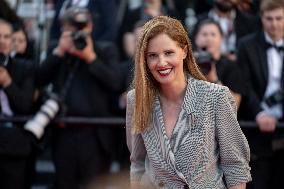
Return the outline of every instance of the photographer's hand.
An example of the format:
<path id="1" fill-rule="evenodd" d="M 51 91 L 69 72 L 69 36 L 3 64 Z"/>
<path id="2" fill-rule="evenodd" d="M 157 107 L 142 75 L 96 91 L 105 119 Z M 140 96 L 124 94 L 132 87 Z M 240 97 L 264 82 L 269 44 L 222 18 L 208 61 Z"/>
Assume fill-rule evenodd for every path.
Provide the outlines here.
<path id="1" fill-rule="evenodd" d="M 74 55 L 84 60 L 85 62 L 90 64 L 91 63 L 95 60 L 97 56 L 93 46 L 93 42 L 91 37 L 89 34 L 86 39 L 87 44 L 86 47 L 82 50 L 76 49 L 73 45 L 72 49 L 70 49 L 69 53 Z"/>
<path id="2" fill-rule="evenodd" d="M 11 78 L 9 73 L 8 72 L 6 68 L 2 67 L 0 67 L 0 85 L 5 88 L 9 86 L 12 82 L 12 78 Z"/>
<path id="3" fill-rule="evenodd" d="M 64 56 L 66 52 L 70 51 L 70 49 L 74 46 L 72 41 L 71 32 L 72 31 L 64 31 L 61 35 L 60 40 L 59 38 L 59 42 L 57 46 L 53 51 L 53 54 L 59 56 L 59 57 L 63 57 Z"/>

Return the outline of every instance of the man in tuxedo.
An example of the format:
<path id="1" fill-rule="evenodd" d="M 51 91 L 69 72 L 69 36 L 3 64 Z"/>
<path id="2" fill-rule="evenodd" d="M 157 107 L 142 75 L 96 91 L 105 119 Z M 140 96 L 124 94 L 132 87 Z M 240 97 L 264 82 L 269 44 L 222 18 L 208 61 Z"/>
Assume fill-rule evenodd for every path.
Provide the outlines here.
<path id="1" fill-rule="evenodd" d="M 284 40 L 284 4 L 283 0 L 266 0 L 261 3 L 260 9 L 263 31 L 252 34 L 241 39 L 238 49 L 238 62 L 244 75 L 247 92 L 243 99 L 243 103 L 241 109 L 242 118 L 256 121 L 258 128 L 257 130 L 250 130 L 246 131 L 246 135 L 249 141 L 251 149 L 252 176 L 253 178 L 252 187 L 256 189 L 281 188 L 281 176 L 284 169 L 284 148 L 283 144 L 284 136 L 281 130 L 277 129 L 277 121 L 283 121 L 283 104 L 284 76 L 283 58 L 284 54 L 283 50 Z"/>

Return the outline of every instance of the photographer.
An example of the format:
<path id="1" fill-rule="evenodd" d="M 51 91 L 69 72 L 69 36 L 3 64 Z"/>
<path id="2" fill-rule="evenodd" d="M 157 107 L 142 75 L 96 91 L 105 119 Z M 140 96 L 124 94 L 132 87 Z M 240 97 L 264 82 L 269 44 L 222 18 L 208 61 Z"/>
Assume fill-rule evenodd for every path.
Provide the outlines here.
<path id="1" fill-rule="evenodd" d="M 90 14 L 87 9 L 75 7 L 66 10 L 61 19 L 62 32 L 58 44 L 44 62 L 40 66 L 38 70 L 38 79 L 41 86 L 52 83 L 52 93 L 57 95 L 59 98 L 60 115 L 67 116 L 92 117 L 106 117 L 111 115 L 109 104 L 109 94 L 119 89 L 119 72 L 116 68 L 118 57 L 114 47 L 112 43 L 94 42 L 91 37 L 92 29 L 92 22 Z M 66 124 L 62 123 L 55 126 L 54 131 L 53 152 L 56 171 L 56 188 L 61 189 L 73 189 L 87 186 L 95 176 L 102 173 L 108 167 L 114 144 L 112 137 L 113 131 L 109 128 L 104 128 L 91 125 L 75 124 Z"/>
<path id="2" fill-rule="evenodd" d="M 30 114 L 32 113 L 33 96 L 34 88 L 34 80 L 32 66 L 28 61 L 24 63 L 16 59 L 9 56 L 12 49 L 12 27 L 10 23 L 4 20 L 0 19 L 0 110 L 2 118 Z M 10 189 L 20 189 L 29 188 L 31 183 L 31 177 L 33 162 L 33 157 L 32 152 L 35 139 L 31 134 L 23 129 L 22 124 L 2 121 L 4 122 L 0 122 L 0 188 Z"/>
<path id="3" fill-rule="evenodd" d="M 227 86 L 230 90 L 236 101 L 237 107 L 239 107 L 241 101 L 241 97 L 243 93 L 242 83 L 239 71 L 237 66 L 235 62 L 232 62 L 225 57 L 221 55 L 221 47 L 223 38 L 223 34 L 221 29 L 218 23 L 211 19 L 206 19 L 199 23 L 196 28 L 195 35 L 195 45 L 198 53 L 195 53 L 197 62 L 199 66 L 208 80 L 208 81 L 219 84 Z"/>

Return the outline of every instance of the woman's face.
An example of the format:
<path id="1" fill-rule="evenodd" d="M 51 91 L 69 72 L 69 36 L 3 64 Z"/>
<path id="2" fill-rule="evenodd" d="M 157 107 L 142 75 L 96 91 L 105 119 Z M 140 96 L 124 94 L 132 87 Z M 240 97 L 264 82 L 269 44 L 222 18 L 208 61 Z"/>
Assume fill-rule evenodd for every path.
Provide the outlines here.
<path id="1" fill-rule="evenodd" d="M 148 47 L 146 51 L 146 59 L 147 65 L 151 73 L 158 83 L 162 86 L 170 85 L 175 84 L 184 84 L 185 78 L 183 67 L 183 61 L 187 54 L 186 50 L 180 47 L 177 42 L 171 39 L 168 35 L 164 34 L 159 34 L 150 40 L 149 39 Z"/>
<path id="2" fill-rule="evenodd" d="M 24 32 L 20 30 L 21 31 L 14 32 L 12 36 L 13 46 L 14 51 L 16 51 L 18 53 L 24 53 L 26 50 L 27 46 L 27 42 Z"/>
<path id="3" fill-rule="evenodd" d="M 195 43 L 198 49 L 202 49 L 207 51 L 214 55 L 214 54 L 219 53 L 220 53 L 222 42 L 223 39 L 221 34 L 218 28 L 215 24 L 206 24 L 202 26 L 201 27 L 198 32 L 195 39 Z"/>

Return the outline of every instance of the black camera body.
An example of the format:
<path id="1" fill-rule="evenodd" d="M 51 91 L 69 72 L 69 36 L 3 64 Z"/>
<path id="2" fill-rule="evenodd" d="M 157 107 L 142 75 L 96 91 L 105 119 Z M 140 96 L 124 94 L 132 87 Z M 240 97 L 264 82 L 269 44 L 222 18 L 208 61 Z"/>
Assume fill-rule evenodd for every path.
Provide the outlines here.
<path id="1" fill-rule="evenodd" d="M 212 55 L 208 52 L 204 50 L 199 50 L 201 51 L 197 51 L 193 53 L 196 60 L 196 62 L 201 70 L 201 72 L 205 75 L 206 75 L 210 72 L 212 65 L 212 63 L 216 63 L 215 62 Z"/>
<path id="2" fill-rule="evenodd" d="M 76 29 L 76 31 L 72 33 L 72 37 L 74 45 L 77 49 L 82 50 L 87 46 L 87 42 L 86 39 L 88 35 L 87 33 L 83 31 L 83 27 L 84 29 L 87 25 L 89 21 L 88 17 L 89 16 L 84 13 L 78 13 L 73 17 L 72 17 L 70 21 L 71 25 L 75 27 Z"/>
<path id="3" fill-rule="evenodd" d="M 264 103 L 269 107 L 271 107 L 275 105 L 283 102 L 283 98 L 284 92 L 283 90 L 278 90 L 276 91 L 269 96 L 264 99 Z"/>
<path id="4" fill-rule="evenodd" d="M 88 34 L 85 33 L 85 32 L 78 30 L 80 31 L 73 32 L 71 36 L 72 36 L 72 38 L 74 45 L 77 49 L 82 50 L 87 46 L 87 43 L 86 38 Z"/>
<path id="5" fill-rule="evenodd" d="M 84 8 L 78 7 L 72 7 L 68 9 L 67 9 L 63 15 L 61 19 L 62 23 L 67 23 L 74 27 L 75 28 L 75 32 L 72 33 L 72 37 L 73 41 L 74 44 L 77 49 L 82 50 L 86 47 L 87 43 L 86 39 L 88 35 L 87 33 L 82 30 L 86 27 L 87 27 L 88 24 L 91 23 L 91 17 L 88 10 Z"/>

